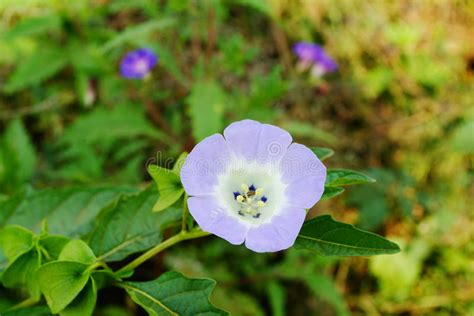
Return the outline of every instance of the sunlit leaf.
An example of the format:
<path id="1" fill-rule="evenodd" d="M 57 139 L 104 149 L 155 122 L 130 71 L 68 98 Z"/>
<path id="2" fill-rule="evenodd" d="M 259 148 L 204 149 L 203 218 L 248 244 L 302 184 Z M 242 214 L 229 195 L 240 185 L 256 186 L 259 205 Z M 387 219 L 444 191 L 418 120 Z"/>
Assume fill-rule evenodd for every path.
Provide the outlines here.
<path id="1" fill-rule="evenodd" d="M 79 262 L 56 261 L 44 265 L 37 271 L 39 285 L 41 290 L 44 295 L 49 306 L 53 314 L 59 313 L 75 299 L 86 285 L 91 274 L 85 272 L 88 266 Z"/>

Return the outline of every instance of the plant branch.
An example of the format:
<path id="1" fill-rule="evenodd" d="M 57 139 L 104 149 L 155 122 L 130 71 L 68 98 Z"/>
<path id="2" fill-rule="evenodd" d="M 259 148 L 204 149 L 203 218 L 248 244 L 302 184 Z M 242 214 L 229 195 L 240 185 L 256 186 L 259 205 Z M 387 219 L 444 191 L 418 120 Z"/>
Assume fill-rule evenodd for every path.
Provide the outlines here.
<path id="1" fill-rule="evenodd" d="M 188 232 L 183 231 L 159 244 L 149 250 L 128 264 L 117 271 L 116 270 L 116 275 L 124 272 L 133 270 L 134 269 L 167 248 L 182 241 L 187 240 L 198 238 L 209 235 L 211 234 L 200 229 L 196 229 Z"/>
<path id="2" fill-rule="evenodd" d="M 184 192 L 183 209 L 182 220 L 181 231 L 186 232 L 187 230 L 187 221 L 189 213 L 189 211 L 187 205 L 187 194 L 185 193 Z"/>

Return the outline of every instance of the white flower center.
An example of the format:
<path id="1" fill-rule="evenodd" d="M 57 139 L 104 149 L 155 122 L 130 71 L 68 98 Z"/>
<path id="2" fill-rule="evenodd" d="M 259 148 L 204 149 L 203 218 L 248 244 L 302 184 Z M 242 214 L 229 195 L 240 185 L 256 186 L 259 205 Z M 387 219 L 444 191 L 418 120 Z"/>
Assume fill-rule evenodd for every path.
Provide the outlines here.
<path id="1" fill-rule="evenodd" d="M 280 171 L 277 166 L 273 166 L 268 164 L 260 164 L 256 162 L 249 163 L 242 159 L 234 158 L 231 163 L 225 166 L 225 170 L 218 176 L 218 183 L 216 187 L 215 194 L 219 205 L 228 215 L 236 217 L 247 225 L 252 226 L 258 226 L 264 223 L 270 222 L 272 217 L 280 213 L 282 209 L 286 206 L 287 200 L 285 193 L 286 186 L 281 179 Z"/>

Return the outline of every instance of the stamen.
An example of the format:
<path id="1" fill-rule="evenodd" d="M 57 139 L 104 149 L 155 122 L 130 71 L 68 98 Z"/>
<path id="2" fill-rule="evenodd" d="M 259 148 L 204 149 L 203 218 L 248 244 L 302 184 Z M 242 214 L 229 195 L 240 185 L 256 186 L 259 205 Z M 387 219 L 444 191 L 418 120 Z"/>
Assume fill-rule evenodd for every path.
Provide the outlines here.
<path id="1" fill-rule="evenodd" d="M 238 212 L 239 216 L 251 216 L 254 218 L 260 218 L 261 214 L 260 210 L 266 206 L 267 198 L 266 196 L 263 196 L 264 190 L 263 188 L 256 188 L 254 184 L 252 184 L 249 186 L 245 184 L 241 184 L 241 192 L 233 192 L 235 199 L 240 206 Z"/>

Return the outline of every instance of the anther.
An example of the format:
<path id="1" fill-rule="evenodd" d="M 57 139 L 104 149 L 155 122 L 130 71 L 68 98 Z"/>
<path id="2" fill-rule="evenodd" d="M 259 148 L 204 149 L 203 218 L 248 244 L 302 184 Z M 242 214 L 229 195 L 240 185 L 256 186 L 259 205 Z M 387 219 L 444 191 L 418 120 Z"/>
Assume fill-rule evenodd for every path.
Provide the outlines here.
<path id="1" fill-rule="evenodd" d="M 264 189 L 262 188 L 258 188 L 260 189 L 255 190 L 255 195 L 258 196 L 262 195 L 264 191 Z"/>
<path id="2" fill-rule="evenodd" d="M 249 187 L 247 185 L 243 184 L 241 186 L 242 191 L 246 194 L 249 192 Z"/>

